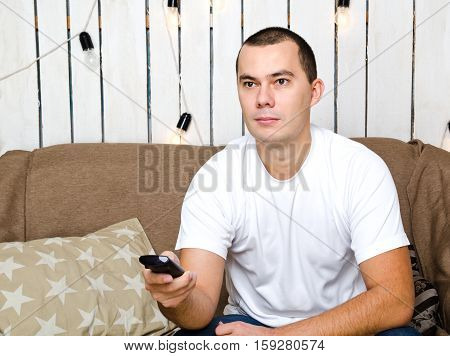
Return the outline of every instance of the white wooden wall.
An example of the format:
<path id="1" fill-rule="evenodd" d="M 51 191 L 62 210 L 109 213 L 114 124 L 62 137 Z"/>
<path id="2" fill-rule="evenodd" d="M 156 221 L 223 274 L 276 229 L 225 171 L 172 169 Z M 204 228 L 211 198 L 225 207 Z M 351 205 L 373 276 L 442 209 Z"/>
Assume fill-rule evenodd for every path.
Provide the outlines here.
<path id="1" fill-rule="evenodd" d="M 245 133 L 236 87 L 235 59 L 243 40 L 253 33 L 267 26 L 287 27 L 303 36 L 315 50 L 319 77 L 325 81 L 326 89 L 324 98 L 312 111 L 312 122 L 348 137 L 375 136 L 391 137 L 405 141 L 416 138 L 440 147 L 447 122 L 450 118 L 450 8 L 448 0 L 351 0 L 351 25 L 345 29 L 336 29 L 334 22 L 335 0 L 182 0 L 179 19 L 168 11 L 167 0 L 95 0 L 95 8 L 87 28 L 102 63 L 101 70 L 93 71 L 86 65 L 78 38 L 63 46 L 28 69 L 0 82 L 0 155 L 11 149 L 30 149 L 62 143 L 81 142 L 139 142 L 172 143 L 179 115 L 186 111 L 192 113 L 193 121 L 184 139 L 185 143 L 200 145 L 220 145 Z M 93 4 L 93 0 L 0 0 L 0 78 L 33 61 L 39 51 L 41 55 L 83 29 Z"/>

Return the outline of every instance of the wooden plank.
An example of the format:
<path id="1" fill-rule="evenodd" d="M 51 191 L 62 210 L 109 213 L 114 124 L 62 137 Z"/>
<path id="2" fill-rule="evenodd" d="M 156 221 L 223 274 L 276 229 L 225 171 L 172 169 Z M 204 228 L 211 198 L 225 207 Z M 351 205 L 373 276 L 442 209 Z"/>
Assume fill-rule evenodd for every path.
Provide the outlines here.
<path id="1" fill-rule="evenodd" d="M 274 26 L 285 27 L 286 29 L 288 24 L 287 7 L 287 1 L 283 0 L 245 0 L 243 3 L 244 27 L 244 40 L 251 35 L 264 28 Z M 291 1 L 291 10 L 293 5 Z"/>
<path id="2" fill-rule="evenodd" d="M 320 102 L 311 109 L 311 122 L 319 126 L 332 130 L 334 130 L 334 62 L 334 42 L 335 38 L 334 15 L 335 4 L 334 1 L 327 1 L 313 2 L 305 0 L 293 1 L 290 6 L 291 16 L 291 29 L 304 38 L 312 48 L 315 54 L 318 76 L 325 82 L 325 92 Z"/>
<path id="3" fill-rule="evenodd" d="M 102 50 L 103 72 L 105 142 L 148 142 L 147 117 L 146 31 L 145 18 L 145 0 L 128 1 L 124 0 L 106 1 L 101 2 L 102 30 Z"/>
<path id="4" fill-rule="evenodd" d="M 43 146 L 47 146 L 66 143 L 71 143 L 71 134 L 70 111 L 68 57 L 68 45 L 66 43 L 55 51 L 41 60 L 41 96 L 43 135 Z M 67 40 L 66 11 L 66 1 L 38 0 L 37 3 L 39 22 L 39 41 L 40 53 L 43 54 L 51 50 L 66 40 Z"/>
<path id="5" fill-rule="evenodd" d="M 151 142 L 156 143 L 167 143 L 176 142 L 174 132 L 177 123 L 180 116 L 179 97 L 179 79 L 178 68 L 179 64 L 178 39 L 178 16 L 175 10 L 171 10 L 166 7 L 167 3 L 160 0 L 149 0 L 149 6 L 150 28 L 150 58 L 151 110 L 151 119 L 152 137 Z"/>
<path id="6" fill-rule="evenodd" d="M 0 82 L 0 156 L 7 151 L 16 149 L 31 150 L 39 147 L 39 122 L 37 78 L 36 63 L 29 68 Z M 0 78 L 18 69 L 31 63 L 36 57 L 36 48 L 34 24 L 34 3 L 27 0 L 3 0 L 0 4 L 0 22 L 2 30 L 0 34 Z"/>
<path id="7" fill-rule="evenodd" d="M 350 1 L 349 14 L 350 21 L 347 27 L 338 27 L 338 77 L 337 110 L 337 133 L 349 137 L 365 137 L 365 107 L 366 97 L 365 93 L 366 73 L 365 59 L 366 51 L 366 1 Z"/>
<path id="8" fill-rule="evenodd" d="M 73 126 L 74 142 L 101 142 L 102 138 L 101 115 L 100 69 L 94 70 L 87 65 L 85 59 L 85 54 L 83 51 L 78 37 L 71 42 L 72 89 L 73 111 Z M 71 36 L 82 31 L 83 31 L 92 8 L 93 0 L 70 0 Z M 94 47 L 94 52 L 100 57 L 99 36 L 98 8 L 96 3 L 86 31 L 90 34 Z"/>
<path id="9" fill-rule="evenodd" d="M 287 28 L 288 24 L 287 5 L 287 1 L 273 0 L 245 0 L 243 3 L 243 25 L 244 41 L 253 34 L 264 28 L 275 26 Z M 246 127 L 245 128 L 245 133 L 249 133 Z M 291 10 L 293 5 L 291 1 Z"/>
<path id="10" fill-rule="evenodd" d="M 188 131 L 184 136 L 185 142 L 190 144 L 201 145 L 210 145 L 210 35 L 209 31 L 210 25 L 210 0 L 184 1 L 181 7 L 181 87 L 184 92 L 181 93 L 181 112 L 189 112 L 192 116 L 192 121 Z"/>
<path id="11" fill-rule="evenodd" d="M 403 0 L 391 1 L 387 0 L 369 1 L 368 58 L 368 97 L 367 132 L 368 136 L 390 137 L 406 141 L 410 139 L 411 123 L 411 97 L 412 75 L 412 27 L 413 23 L 412 0 Z"/>
<path id="12" fill-rule="evenodd" d="M 213 0 L 213 100 L 212 104 L 213 116 L 213 145 L 220 145 L 225 144 L 233 139 L 242 135 L 242 113 L 237 93 L 235 63 L 237 55 L 241 45 L 241 0 Z"/>
<path id="13" fill-rule="evenodd" d="M 447 123 L 450 119 L 450 57 L 450 40 L 449 36 L 450 10 L 449 2 L 445 0 L 426 1 L 422 0 L 416 0 L 416 21 L 415 70 L 415 119 L 414 123 L 415 133 L 414 137 L 438 147 L 441 146 Z"/>

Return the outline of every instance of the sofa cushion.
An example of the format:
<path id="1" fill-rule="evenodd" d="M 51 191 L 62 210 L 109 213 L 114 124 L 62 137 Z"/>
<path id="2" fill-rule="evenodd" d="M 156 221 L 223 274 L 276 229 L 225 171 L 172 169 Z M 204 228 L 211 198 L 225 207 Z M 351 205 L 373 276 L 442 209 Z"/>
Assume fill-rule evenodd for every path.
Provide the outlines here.
<path id="1" fill-rule="evenodd" d="M 19 242 L 0 244 L 0 324 L 1 334 L 22 335 L 123 335 L 163 334 L 175 328 L 160 312 L 157 304 L 145 289 L 142 273 L 142 267 L 138 261 L 139 255 L 155 253 L 138 220 L 134 218 L 108 227 L 82 237 L 60 237 L 36 240 L 23 243 Z"/>

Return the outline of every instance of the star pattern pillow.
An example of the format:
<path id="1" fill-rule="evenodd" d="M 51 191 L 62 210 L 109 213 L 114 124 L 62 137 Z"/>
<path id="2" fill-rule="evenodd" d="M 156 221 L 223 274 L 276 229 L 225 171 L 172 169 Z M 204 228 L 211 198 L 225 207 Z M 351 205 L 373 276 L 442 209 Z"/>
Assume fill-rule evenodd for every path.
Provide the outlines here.
<path id="1" fill-rule="evenodd" d="M 145 289 L 142 268 L 138 260 L 139 255 L 155 253 L 138 219 L 134 218 L 111 226 L 83 237 L 56 237 L 26 242 L 0 243 L 0 335 L 161 335 L 172 331 L 176 326 L 161 314 L 156 303 Z"/>

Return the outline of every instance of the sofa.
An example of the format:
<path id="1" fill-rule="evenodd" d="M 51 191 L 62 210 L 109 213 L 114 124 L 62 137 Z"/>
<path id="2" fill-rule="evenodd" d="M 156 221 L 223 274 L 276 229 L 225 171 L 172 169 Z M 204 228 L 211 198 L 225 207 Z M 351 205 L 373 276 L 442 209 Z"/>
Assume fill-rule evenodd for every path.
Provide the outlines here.
<path id="1" fill-rule="evenodd" d="M 193 175 L 205 161 L 224 147 L 158 144 L 98 143 L 79 143 L 58 145 L 37 149 L 31 152 L 18 150 L 6 152 L 0 159 L 0 243 L 17 242 L 28 242 L 54 237 L 83 236 L 120 221 L 137 218 L 156 253 L 174 249 L 180 222 L 180 212 L 185 192 Z M 416 139 L 406 143 L 399 140 L 386 138 L 351 138 L 363 144 L 383 158 L 392 173 L 398 193 L 404 228 L 410 241 L 415 246 L 419 272 L 436 288 L 438 295 L 440 325 L 433 329 L 435 335 L 447 335 L 450 331 L 450 234 L 449 219 L 450 197 L 450 153 Z M 227 294 L 224 287 L 216 314 L 221 313 L 227 300 Z M 5 303 L 0 292 L 0 304 Z M 11 281 L 5 277 L 5 285 Z"/>

